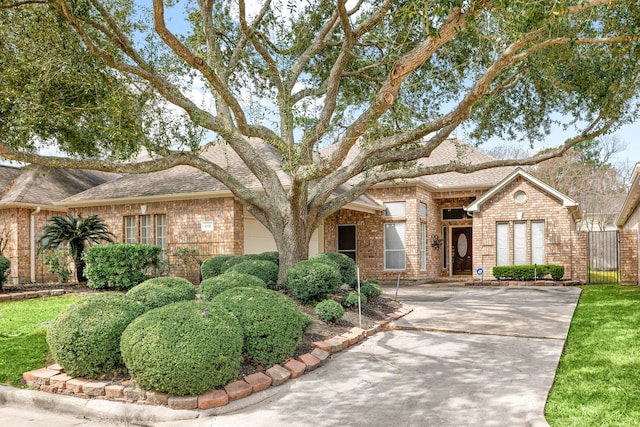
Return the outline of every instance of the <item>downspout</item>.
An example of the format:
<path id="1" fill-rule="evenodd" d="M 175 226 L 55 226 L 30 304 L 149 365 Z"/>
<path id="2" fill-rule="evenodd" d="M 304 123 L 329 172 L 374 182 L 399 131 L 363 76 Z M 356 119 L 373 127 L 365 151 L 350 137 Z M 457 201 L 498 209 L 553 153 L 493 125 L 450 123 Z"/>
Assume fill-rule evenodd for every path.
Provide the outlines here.
<path id="1" fill-rule="evenodd" d="M 41 207 L 37 206 L 35 210 L 31 212 L 30 221 L 30 283 L 36 283 L 36 271 L 35 264 L 36 260 L 35 229 L 35 216 L 41 211 Z"/>

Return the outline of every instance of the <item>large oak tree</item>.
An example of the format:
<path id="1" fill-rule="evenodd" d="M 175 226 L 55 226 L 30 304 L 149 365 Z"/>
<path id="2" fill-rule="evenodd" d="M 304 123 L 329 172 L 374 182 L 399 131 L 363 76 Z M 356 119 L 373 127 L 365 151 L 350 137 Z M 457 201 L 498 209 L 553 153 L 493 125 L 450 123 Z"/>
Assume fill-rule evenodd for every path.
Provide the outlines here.
<path id="1" fill-rule="evenodd" d="M 125 0 L 0 0 L 0 155 L 11 160 L 68 168 L 82 168 L 140 174 L 184 164 L 199 168 L 225 184 L 244 205 L 246 209 L 272 232 L 281 255 L 281 270 L 307 256 L 310 236 L 323 220 L 379 182 L 450 171 L 469 172 L 488 167 L 532 164 L 559 155 L 581 141 L 613 131 L 620 124 L 634 120 L 638 111 L 640 8 L 635 1 L 594 0 L 548 1 L 433 0 L 309 0 L 304 2 L 257 0 L 218 0 L 133 2 Z M 422 167 L 413 161 L 427 156 L 460 126 L 478 142 L 494 136 L 516 143 L 540 140 L 558 123 L 575 130 L 575 136 L 555 149 L 526 159 L 500 160 L 472 166 L 456 160 L 434 167 Z M 263 191 L 252 191 L 222 167 L 199 157 L 200 151 L 219 140 L 230 146 L 262 184 Z M 283 185 L 278 176 L 257 153 L 250 139 L 275 147 L 282 155 L 289 184 Z M 153 155 L 151 161 L 129 162 L 143 148 Z M 41 154 L 51 146 L 66 154 L 56 157 Z M 355 184 L 339 194 L 333 191 L 348 182 Z M 317 150 L 330 144 L 333 148 L 320 157 Z"/>

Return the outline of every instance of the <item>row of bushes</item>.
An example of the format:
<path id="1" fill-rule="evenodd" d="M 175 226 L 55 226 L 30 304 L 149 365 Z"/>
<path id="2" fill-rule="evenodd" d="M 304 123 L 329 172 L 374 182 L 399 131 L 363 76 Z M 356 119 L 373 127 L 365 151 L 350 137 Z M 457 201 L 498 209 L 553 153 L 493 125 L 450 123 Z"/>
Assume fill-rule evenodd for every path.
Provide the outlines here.
<path id="1" fill-rule="evenodd" d="M 538 265 L 523 265 L 501 266 L 495 266 L 492 271 L 495 278 L 499 280 L 530 280 L 541 279 L 548 275 L 554 280 L 560 280 L 564 275 L 564 266 L 536 264 Z"/>
<path id="2" fill-rule="evenodd" d="M 47 335 L 48 344 L 56 360 L 70 375 L 95 378 L 109 373 L 124 365 L 143 388 L 179 395 L 198 394 L 225 384 L 238 376 L 243 357 L 248 357 L 257 363 L 266 365 L 280 362 L 292 355 L 305 329 L 312 325 L 312 319 L 301 312 L 293 301 L 281 293 L 266 289 L 266 283 L 246 282 L 254 287 L 231 287 L 221 292 L 202 295 L 203 301 L 196 301 L 194 286 L 184 278 L 160 277 L 145 281 L 125 294 L 109 292 L 88 298 L 70 307 L 51 323 Z M 240 276 L 247 280 L 260 279 L 241 273 L 228 273 Z"/>
<path id="3" fill-rule="evenodd" d="M 3 285 L 6 283 L 8 274 L 10 269 L 10 263 L 9 259 L 1 255 L 0 256 L 0 289 L 2 289 Z"/>

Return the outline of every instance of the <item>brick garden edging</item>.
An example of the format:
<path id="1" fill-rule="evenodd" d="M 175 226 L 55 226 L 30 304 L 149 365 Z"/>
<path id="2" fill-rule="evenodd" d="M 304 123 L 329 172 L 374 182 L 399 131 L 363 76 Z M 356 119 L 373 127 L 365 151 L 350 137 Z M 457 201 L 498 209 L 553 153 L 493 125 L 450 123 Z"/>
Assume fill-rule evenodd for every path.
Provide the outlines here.
<path id="1" fill-rule="evenodd" d="M 467 286 L 499 286 L 503 287 L 512 286 L 580 286 L 586 284 L 582 281 L 574 280 L 561 280 L 557 281 L 551 280 L 524 281 L 510 280 L 481 280 L 475 279 L 464 284 Z"/>
<path id="2" fill-rule="evenodd" d="M 313 349 L 310 353 L 303 354 L 296 359 L 291 358 L 262 372 L 247 375 L 243 379 L 230 382 L 221 389 L 211 390 L 197 396 L 172 396 L 166 393 L 142 390 L 133 380 L 123 383 L 72 377 L 66 374 L 61 366 L 56 364 L 24 373 L 23 381 L 29 387 L 47 392 L 86 398 L 93 398 L 124 402 L 166 406 L 172 409 L 196 409 L 205 410 L 224 406 L 233 401 L 247 397 L 254 393 L 284 384 L 290 379 L 294 379 L 319 367 L 333 354 L 343 350 L 384 329 L 387 324 L 404 316 L 413 311 L 412 307 L 404 305 L 392 313 L 388 313 L 385 319 L 377 322 L 375 326 L 366 330 L 356 327 L 347 332 L 329 339 L 312 343 Z"/>
<path id="3" fill-rule="evenodd" d="M 66 289 L 54 289 L 50 290 L 30 291 L 12 293 L 4 294 L 0 294 L 0 302 L 15 301 L 42 297 L 55 296 L 60 296 L 66 293 Z"/>

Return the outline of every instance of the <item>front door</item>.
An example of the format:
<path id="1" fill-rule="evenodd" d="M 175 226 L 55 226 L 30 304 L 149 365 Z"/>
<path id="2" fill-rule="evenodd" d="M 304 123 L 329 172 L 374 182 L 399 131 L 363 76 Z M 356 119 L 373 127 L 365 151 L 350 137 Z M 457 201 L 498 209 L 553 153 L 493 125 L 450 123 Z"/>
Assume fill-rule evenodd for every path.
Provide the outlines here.
<path id="1" fill-rule="evenodd" d="M 460 228 L 452 228 L 452 274 L 472 274 L 472 227 L 462 227 Z"/>

